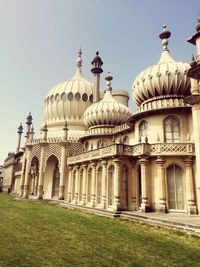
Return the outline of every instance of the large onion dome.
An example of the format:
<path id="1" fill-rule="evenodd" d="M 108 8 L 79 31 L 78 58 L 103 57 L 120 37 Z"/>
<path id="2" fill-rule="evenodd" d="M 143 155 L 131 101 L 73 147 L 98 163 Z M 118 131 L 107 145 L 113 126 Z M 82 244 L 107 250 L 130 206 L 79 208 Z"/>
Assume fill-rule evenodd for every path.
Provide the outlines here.
<path id="1" fill-rule="evenodd" d="M 78 53 L 77 64 L 77 68 L 74 76 L 69 80 L 63 82 L 57 85 L 50 90 L 45 99 L 44 106 L 44 121 L 48 128 L 55 127 L 61 125 L 63 126 L 65 121 L 67 121 L 69 127 L 72 126 L 78 126 L 83 125 L 84 127 L 83 120 L 83 115 L 85 110 L 90 106 L 93 101 L 93 84 L 84 79 L 81 69 L 82 63 L 82 57 L 81 59 L 82 52 L 80 49 Z"/>
<path id="2" fill-rule="evenodd" d="M 190 67 L 188 63 L 177 62 L 173 60 L 168 49 L 168 39 L 171 35 L 164 24 L 162 31 L 159 36 L 162 40 L 163 50 L 160 59 L 156 65 L 151 66 L 143 71 L 138 75 L 133 83 L 132 89 L 133 97 L 138 106 L 139 106 L 146 101 L 153 98 L 159 99 L 165 97 L 167 98 L 172 97 L 177 97 L 181 98 L 190 94 L 190 79 L 186 76 L 187 72 Z"/>
<path id="3" fill-rule="evenodd" d="M 92 105 L 85 111 L 84 116 L 84 122 L 87 128 L 92 129 L 92 128 L 105 127 L 112 127 L 125 123 L 130 117 L 132 115 L 128 108 L 113 98 L 112 93 L 111 81 L 113 78 L 110 74 L 105 78 L 107 82 L 107 89 L 103 98 L 101 101 L 96 103 Z"/>

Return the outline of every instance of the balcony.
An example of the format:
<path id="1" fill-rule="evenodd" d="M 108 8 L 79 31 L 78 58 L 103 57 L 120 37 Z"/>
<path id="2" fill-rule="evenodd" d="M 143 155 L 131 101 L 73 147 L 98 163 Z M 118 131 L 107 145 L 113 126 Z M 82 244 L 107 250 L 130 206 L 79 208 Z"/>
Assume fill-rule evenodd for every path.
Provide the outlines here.
<path id="1" fill-rule="evenodd" d="M 118 144 L 112 144 L 112 145 L 93 150 L 85 152 L 81 154 L 75 156 L 69 157 L 67 160 L 67 165 L 81 163 L 83 162 L 102 159 L 116 156 L 120 156 L 135 157 L 144 155 L 153 156 L 190 156 L 194 155 L 195 150 L 194 145 L 193 143 L 161 143 L 151 144 L 146 143 L 142 143 L 131 146 L 132 145 Z"/>

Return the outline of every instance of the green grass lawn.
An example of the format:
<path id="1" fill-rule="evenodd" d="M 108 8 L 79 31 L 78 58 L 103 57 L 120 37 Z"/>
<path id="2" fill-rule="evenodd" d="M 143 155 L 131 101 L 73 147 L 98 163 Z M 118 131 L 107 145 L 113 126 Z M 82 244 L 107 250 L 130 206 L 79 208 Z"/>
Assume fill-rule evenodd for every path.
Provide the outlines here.
<path id="1" fill-rule="evenodd" d="M 161 229 L 143 224 L 117 219 L 106 218 L 76 210 L 71 210 L 44 202 L 25 201 L 17 200 L 10 196 L 0 193 L 0 267 L 9 266 L 13 267 L 20 266 L 40 267 L 45 266 L 133 266 L 190 266 L 195 267 L 200 265 L 200 238 L 188 236 L 183 234 Z"/>

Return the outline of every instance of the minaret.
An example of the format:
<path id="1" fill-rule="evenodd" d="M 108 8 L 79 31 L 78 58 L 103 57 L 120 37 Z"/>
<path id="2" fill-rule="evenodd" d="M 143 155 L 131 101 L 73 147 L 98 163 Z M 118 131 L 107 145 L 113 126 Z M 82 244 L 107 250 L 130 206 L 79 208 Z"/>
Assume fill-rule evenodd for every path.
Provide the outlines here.
<path id="1" fill-rule="evenodd" d="M 199 121 L 200 115 L 200 90 L 199 86 L 200 76 L 200 17 L 199 15 L 198 20 L 196 27 L 196 32 L 193 36 L 188 39 L 188 42 L 194 45 L 196 45 L 197 49 L 197 60 L 196 62 L 194 56 L 192 59 L 192 63 L 190 64 L 191 68 L 188 71 L 187 76 L 191 78 L 191 95 L 187 97 L 184 99 L 184 103 L 188 104 L 192 106 L 193 131 L 193 135 L 195 147 L 195 151 L 196 171 L 196 178 L 197 194 L 198 208 L 198 212 L 200 212 L 200 163 L 199 165 L 200 159 L 200 125 Z"/>
<path id="2" fill-rule="evenodd" d="M 21 145 L 21 136 L 23 132 L 23 127 L 21 122 L 20 125 L 18 128 L 18 133 L 17 131 L 18 135 L 18 144 L 16 152 L 17 154 L 19 152 Z"/>
<path id="3" fill-rule="evenodd" d="M 32 122 L 33 118 L 32 120 L 31 112 L 30 112 L 26 119 L 27 129 L 26 138 L 26 142 L 28 142 L 29 141 L 31 128 Z"/>
<path id="4" fill-rule="evenodd" d="M 96 56 L 91 63 L 93 65 L 93 69 L 92 67 L 91 71 L 94 75 L 94 86 L 93 101 L 94 103 L 99 102 L 100 98 L 100 75 L 103 71 L 101 67 L 103 64 L 103 63 L 100 57 L 99 58 L 99 53 L 97 50 L 96 55 Z"/>

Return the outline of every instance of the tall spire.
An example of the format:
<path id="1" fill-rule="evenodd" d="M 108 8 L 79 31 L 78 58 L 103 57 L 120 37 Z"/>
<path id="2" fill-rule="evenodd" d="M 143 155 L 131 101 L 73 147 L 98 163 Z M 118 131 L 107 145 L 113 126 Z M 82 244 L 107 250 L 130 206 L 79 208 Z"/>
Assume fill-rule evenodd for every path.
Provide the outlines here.
<path id="1" fill-rule="evenodd" d="M 23 132 L 23 127 L 21 122 L 20 125 L 18 128 L 18 133 L 17 131 L 18 135 L 18 144 L 16 152 L 19 152 L 21 145 L 21 136 Z"/>

